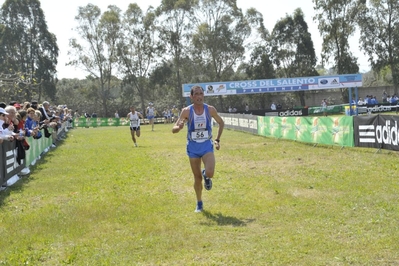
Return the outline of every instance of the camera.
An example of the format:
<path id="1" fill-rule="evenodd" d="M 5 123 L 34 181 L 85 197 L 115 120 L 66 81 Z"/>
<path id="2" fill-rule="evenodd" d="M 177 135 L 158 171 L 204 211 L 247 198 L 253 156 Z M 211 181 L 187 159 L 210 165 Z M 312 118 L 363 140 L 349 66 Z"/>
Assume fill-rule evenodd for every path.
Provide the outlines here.
<path id="1" fill-rule="evenodd" d="M 39 130 L 46 129 L 49 127 L 45 124 L 41 124 L 43 125 L 40 125 Z"/>

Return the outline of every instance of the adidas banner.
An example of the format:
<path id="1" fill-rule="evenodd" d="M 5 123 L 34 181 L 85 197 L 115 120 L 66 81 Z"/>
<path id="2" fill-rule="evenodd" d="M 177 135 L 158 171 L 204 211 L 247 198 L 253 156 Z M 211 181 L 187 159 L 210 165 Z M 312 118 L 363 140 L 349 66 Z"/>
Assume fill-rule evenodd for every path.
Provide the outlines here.
<path id="1" fill-rule="evenodd" d="M 361 147 L 389 149 L 390 150 L 399 151 L 399 138 L 398 129 L 399 120 L 397 116 L 378 115 L 374 116 L 360 116 L 354 117 L 355 146 Z"/>

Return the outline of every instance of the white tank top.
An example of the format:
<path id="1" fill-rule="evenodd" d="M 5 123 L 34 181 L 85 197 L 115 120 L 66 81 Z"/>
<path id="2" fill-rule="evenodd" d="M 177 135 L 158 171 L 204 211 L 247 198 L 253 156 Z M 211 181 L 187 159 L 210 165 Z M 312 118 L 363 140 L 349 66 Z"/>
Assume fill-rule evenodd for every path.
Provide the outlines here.
<path id="1" fill-rule="evenodd" d="M 154 116 L 154 108 L 152 107 L 148 107 L 148 115 L 150 116 Z"/>
<path id="2" fill-rule="evenodd" d="M 136 127 L 140 126 L 140 119 L 136 111 L 133 115 L 132 112 L 129 113 L 130 125 L 132 127 Z"/>
<path id="3" fill-rule="evenodd" d="M 191 134 L 192 141 L 193 140 L 197 142 L 203 142 L 209 139 L 209 133 L 206 127 L 207 125 L 207 120 L 205 112 L 205 109 L 204 111 L 201 115 L 197 115 L 193 110 L 193 118 L 194 130 Z"/>

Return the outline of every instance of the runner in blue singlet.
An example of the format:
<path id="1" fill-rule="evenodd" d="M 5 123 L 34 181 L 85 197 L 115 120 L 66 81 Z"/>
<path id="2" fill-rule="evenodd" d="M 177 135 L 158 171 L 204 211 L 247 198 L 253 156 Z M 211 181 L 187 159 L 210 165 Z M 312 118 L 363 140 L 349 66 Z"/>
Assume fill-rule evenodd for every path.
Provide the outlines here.
<path id="1" fill-rule="evenodd" d="M 191 88 L 190 96 L 193 104 L 183 109 L 178 119 L 174 125 L 172 131 L 173 133 L 177 133 L 184 127 L 184 123 L 187 122 L 188 131 L 187 136 L 187 152 L 194 177 L 194 189 L 196 194 L 197 204 L 195 212 L 200 212 L 203 210 L 202 194 L 202 179 L 204 179 L 204 183 L 205 189 L 210 190 L 212 187 L 212 179 L 215 169 L 214 144 L 218 151 L 220 148 L 220 138 L 222 134 L 224 126 L 224 121 L 219 115 L 215 107 L 208 105 L 204 103 L 204 92 L 202 87 L 196 85 Z M 216 138 L 212 141 L 212 117 L 219 125 Z M 204 168 L 201 172 L 201 163 L 204 162 Z"/>

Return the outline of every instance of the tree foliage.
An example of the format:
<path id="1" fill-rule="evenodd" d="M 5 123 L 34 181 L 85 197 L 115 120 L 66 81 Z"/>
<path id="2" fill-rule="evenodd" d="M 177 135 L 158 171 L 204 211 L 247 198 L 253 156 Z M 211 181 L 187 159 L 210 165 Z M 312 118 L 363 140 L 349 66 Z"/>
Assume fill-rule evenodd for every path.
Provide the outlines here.
<path id="1" fill-rule="evenodd" d="M 313 0 L 315 12 L 314 18 L 323 39 L 321 61 L 316 71 L 316 53 L 302 12 L 299 8 L 291 15 L 287 15 L 276 22 L 271 35 L 264 25 L 262 14 L 252 7 L 244 13 L 237 5 L 237 0 L 162 0 L 160 6 L 143 12 L 137 4 L 130 4 L 124 13 L 117 7 L 111 4 L 103 13 L 97 6 L 90 4 L 79 8 L 76 17 L 78 38 L 70 39 L 69 64 L 87 73 L 86 83 L 79 84 L 79 89 L 68 89 L 67 82 L 60 82 L 57 86 L 56 71 L 58 49 L 55 36 L 49 32 L 39 0 L 6 0 L 1 8 L 0 25 L 0 75 L 1 97 L 7 96 L 19 100 L 48 97 L 52 100 L 71 99 L 104 115 L 111 115 L 117 106 L 139 105 L 143 110 L 148 101 L 158 101 L 161 108 L 184 104 L 181 89 L 183 83 L 211 82 L 235 80 L 315 76 L 319 73 L 327 75 L 355 73 L 359 71 L 357 60 L 350 51 L 349 39 L 359 27 L 361 33 L 360 46 L 367 56 L 374 70 L 367 78 L 367 84 L 393 83 L 396 93 L 399 80 L 399 4 L 397 0 L 341 0 Z M 220 97 L 209 97 L 206 101 L 225 111 L 227 105 L 239 105 L 249 101 L 264 108 L 268 105 L 272 97 L 267 94 Z M 298 104 L 305 105 L 305 94 L 300 91 L 297 95 Z M 343 102 L 348 98 L 346 90 L 342 90 Z M 333 64 L 331 70 L 323 67 L 328 64 Z"/>
<path id="2" fill-rule="evenodd" d="M 38 0 L 6 0 L 0 10 L 0 45 L 0 73 L 18 77 L 13 84 L 3 85 L 2 90 L 6 95 L 20 101 L 27 99 L 40 98 L 42 93 L 49 97 L 53 98 L 55 94 L 55 80 L 58 51 L 55 34 L 49 33 L 43 11 Z"/>
<path id="3" fill-rule="evenodd" d="M 192 19 L 195 25 L 194 32 L 192 36 L 192 53 L 194 63 L 200 66 L 199 73 L 204 75 L 206 80 L 213 81 L 221 81 L 230 79 L 235 66 L 244 59 L 245 53 L 245 46 L 247 39 L 251 36 L 252 26 L 255 19 L 249 15 L 259 15 L 251 12 L 247 17 L 243 14 L 242 10 L 237 7 L 236 0 L 201 0 L 195 10 L 195 14 Z M 223 105 L 222 97 L 219 97 L 219 107 L 225 109 Z"/>
<path id="4" fill-rule="evenodd" d="M 361 34 L 360 41 L 362 47 L 368 57 L 374 71 L 383 73 L 387 66 L 390 68 L 392 75 L 392 82 L 395 89 L 395 93 L 398 93 L 399 81 L 399 2 L 396 0 L 374 0 L 369 2 L 369 6 L 364 4 L 358 20 Z"/>
<path id="5" fill-rule="evenodd" d="M 118 44 L 118 53 L 120 65 L 120 70 L 123 76 L 124 84 L 130 84 L 138 93 L 142 109 L 144 109 L 146 105 L 146 101 L 152 101 L 151 96 L 148 78 L 151 68 L 155 63 L 157 53 L 159 44 L 156 38 L 156 16 L 153 8 L 148 9 L 146 13 L 144 13 L 137 4 L 130 4 L 124 15 L 123 24 L 123 36 Z"/>
<path id="6" fill-rule="evenodd" d="M 97 93 L 93 99 L 100 99 L 102 107 L 106 115 L 108 114 L 108 106 L 115 97 L 116 91 L 119 86 L 114 78 L 114 71 L 117 67 L 118 60 L 117 45 L 121 37 L 121 20 L 120 16 L 121 10 L 117 7 L 112 5 L 108 6 L 108 10 L 101 14 L 100 8 L 92 4 L 78 8 L 78 15 L 74 18 L 78 21 L 79 25 L 76 29 L 81 39 L 79 43 L 76 38 L 70 39 L 70 45 L 72 50 L 68 53 L 73 59 L 68 63 L 76 67 L 80 67 L 89 74 L 90 78 L 97 80 Z"/>
<path id="7" fill-rule="evenodd" d="M 166 90 L 170 85 L 173 89 L 173 97 L 178 100 L 180 104 L 185 103 L 181 93 L 181 85 L 183 84 L 184 77 L 182 77 L 182 73 L 184 66 L 184 57 L 187 57 L 188 46 L 186 45 L 190 40 L 192 32 L 192 24 L 190 18 L 193 14 L 193 8 L 197 1 L 193 0 L 163 0 L 157 10 L 158 19 L 162 21 L 162 26 L 158 26 L 159 33 L 159 37 L 162 41 L 163 49 L 165 52 L 163 59 L 167 62 L 163 62 L 163 66 L 169 65 L 172 67 L 168 81 L 164 83 Z M 169 69 L 167 68 L 161 67 L 161 69 Z M 160 72 L 158 68 L 158 75 Z M 166 63 L 173 62 L 170 64 Z"/>
<path id="8" fill-rule="evenodd" d="M 335 69 L 338 74 L 353 73 L 358 72 L 358 66 L 356 70 L 356 59 L 350 51 L 349 41 L 349 37 L 353 35 L 356 29 L 356 18 L 359 11 L 358 7 L 358 3 L 352 0 L 314 0 L 316 13 L 314 18 L 319 24 L 318 28 L 323 38 L 322 53 L 322 63 L 326 63 L 331 60 Z"/>
<path id="9" fill-rule="evenodd" d="M 336 73 L 339 74 L 358 73 L 359 69 L 357 62 L 357 58 L 350 52 L 349 37 L 355 33 L 357 16 L 361 9 L 359 7 L 359 2 L 352 0 L 312 0 L 315 5 L 316 14 L 313 19 L 319 23 L 318 28 L 323 38 L 322 51 L 322 64 L 329 62 L 333 62 L 333 67 Z M 341 89 L 342 95 L 344 102 L 348 101 L 347 89 Z"/>
<path id="10" fill-rule="evenodd" d="M 272 53 L 274 56 L 274 61 L 277 67 L 277 75 L 281 78 L 287 78 L 313 76 L 317 76 L 318 74 L 315 68 L 316 67 L 317 59 L 311 35 L 308 30 L 308 27 L 301 9 L 295 9 L 293 16 L 288 15 L 277 22 L 272 32 L 272 37 L 271 37 L 273 45 Z M 299 91 L 294 94 L 299 98 L 301 106 L 305 106 L 305 91 Z"/>

